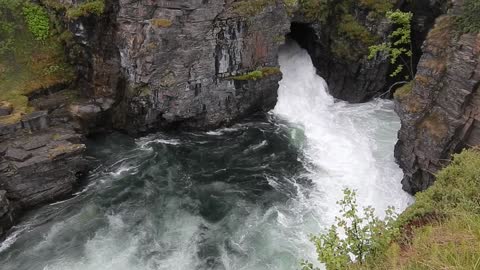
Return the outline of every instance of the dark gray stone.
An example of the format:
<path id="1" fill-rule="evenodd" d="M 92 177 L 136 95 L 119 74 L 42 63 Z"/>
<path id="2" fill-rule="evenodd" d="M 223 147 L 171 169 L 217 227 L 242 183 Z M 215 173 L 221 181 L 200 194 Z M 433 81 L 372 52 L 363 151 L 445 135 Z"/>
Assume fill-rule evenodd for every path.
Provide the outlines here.
<path id="1" fill-rule="evenodd" d="M 24 128 L 32 131 L 45 129 L 48 128 L 49 124 L 48 117 L 48 112 L 46 111 L 35 111 L 23 117 L 22 120 L 23 126 Z"/>
<path id="2" fill-rule="evenodd" d="M 7 198 L 7 192 L 4 190 L 0 190 L 0 236 L 4 234 L 13 224 L 14 220 L 14 210 L 13 206 Z"/>
<path id="3" fill-rule="evenodd" d="M 15 161 L 19 161 L 21 162 L 26 160 L 32 156 L 33 155 L 29 152 L 22 149 L 17 148 L 13 148 L 9 147 L 5 154 L 5 158 L 8 160 Z"/>

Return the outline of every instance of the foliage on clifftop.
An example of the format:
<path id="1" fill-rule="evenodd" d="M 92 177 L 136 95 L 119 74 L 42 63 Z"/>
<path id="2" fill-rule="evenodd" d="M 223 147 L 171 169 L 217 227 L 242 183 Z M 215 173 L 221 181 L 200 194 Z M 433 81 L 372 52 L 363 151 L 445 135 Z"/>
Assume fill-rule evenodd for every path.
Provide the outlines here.
<path id="1" fill-rule="evenodd" d="M 369 243 L 386 243 L 382 239 L 387 240 L 389 244 L 357 261 L 341 267 L 327 265 L 328 270 L 344 269 L 371 270 L 390 269 L 407 270 L 462 269 L 480 269 L 480 149 L 471 149 L 454 156 L 453 162 L 438 173 L 436 181 L 432 187 L 416 195 L 416 202 L 397 218 L 395 225 L 390 228 L 384 227 L 380 233 L 381 237 Z M 399 232 L 392 242 L 388 239 L 393 233 Z M 312 269 L 312 267 L 303 269 Z"/>
<path id="2" fill-rule="evenodd" d="M 463 32 L 469 33 L 476 33 L 480 32 L 480 1 L 476 0 L 465 0 L 462 15 L 458 19 L 458 24 L 460 28 Z"/>
<path id="3" fill-rule="evenodd" d="M 87 0 L 81 3 L 75 4 L 63 4 L 56 0 L 42 0 L 42 3 L 46 6 L 57 11 L 65 12 L 67 18 L 72 20 L 77 19 L 81 17 L 92 15 L 98 16 L 104 13 L 105 7 L 105 0 Z"/>
<path id="4" fill-rule="evenodd" d="M 330 33 L 331 46 L 331 50 L 337 57 L 350 60 L 355 60 L 368 54 L 368 47 L 373 45 L 379 41 L 379 37 L 370 31 L 366 26 L 359 22 L 358 10 L 365 10 L 371 19 L 380 20 L 385 16 L 386 12 L 393 8 L 393 1 L 389 0 L 363 0 L 359 1 L 347 0 L 336 1 L 332 0 L 299 0 L 299 10 L 310 20 L 325 25 L 334 26 Z"/>
<path id="5" fill-rule="evenodd" d="M 61 31 L 51 20 L 46 10 L 42 7 L 29 1 L 7 0 L 0 0 L 0 11 L 3 15 L 0 19 L 0 28 L 8 30 L 0 32 L 0 39 L 7 42 L 0 44 L 0 101 L 6 101 L 13 105 L 14 111 L 10 116 L 0 116 L 0 123 L 10 123 L 18 121 L 22 115 L 35 109 L 29 106 L 27 95 L 36 90 L 67 83 L 74 78 L 73 68 L 66 62 Z"/>

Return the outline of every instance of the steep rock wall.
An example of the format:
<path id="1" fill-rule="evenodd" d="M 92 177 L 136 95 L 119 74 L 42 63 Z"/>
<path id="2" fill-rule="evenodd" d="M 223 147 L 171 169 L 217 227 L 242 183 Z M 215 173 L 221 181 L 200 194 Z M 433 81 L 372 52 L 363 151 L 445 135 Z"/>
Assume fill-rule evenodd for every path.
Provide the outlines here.
<path id="1" fill-rule="evenodd" d="M 467 146 L 480 145 L 480 34 L 459 34 L 455 29 L 453 16 L 443 16 L 437 20 L 435 27 L 429 34 L 423 48 L 423 53 L 418 66 L 418 70 L 411 91 L 407 87 L 405 93 L 397 94 L 396 105 L 396 110 L 401 119 L 402 125 L 399 135 L 399 141 L 396 146 L 395 155 L 405 173 L 402 183 L 405 190 L 412 193 L 424 190 L 433 183 L 437 171 L 448 163 L 452 154 Z"/>
<path id="2" fill-rule="evenodd" d="M 127 1 L 108 1 L 104 18 L 82 18 L 72 26 L 84 46 L 88 61 L 84 64 L 88 91 L 93 99 L 103 98 L 96 104 L 104 110 L 111 106 L 110 114 L 112 126 L 135 134 L 166 127 L 175 127 L 205 129 L 229 123 L 251 112 L 272 109 L 276 102 L 276 92 L 281 75 L 278 71 L 277 53 L 285 35 L 289 32 L 289 20 L 282 1 L 278 1 L 261 8 L 252 16 L 239 15 L 232 1 L 219 0 L 213 1 Z M 237 79 L 236 76 L 267 68 L 271 72 L 263 72 L 261 76 L 253 80 Z M 107 46 L 108 42 L 98 33 L 101 29 L 107 33 L 115 47 Z M 112 25 L 99 27 L 100 23 L 109 21 Z M 78 114 L 80 118 L 92 118 L 89 114 Z M 116 101 L 108 106 L 102 105 L 110 100 Z"/>

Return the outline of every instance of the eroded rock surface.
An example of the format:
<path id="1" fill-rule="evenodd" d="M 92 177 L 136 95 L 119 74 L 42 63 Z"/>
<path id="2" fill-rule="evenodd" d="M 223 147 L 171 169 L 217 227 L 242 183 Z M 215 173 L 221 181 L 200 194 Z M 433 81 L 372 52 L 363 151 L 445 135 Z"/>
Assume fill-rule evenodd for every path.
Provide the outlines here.
<path id="1" fill-rule="evenodd" d="M 2 153 L 0 153 L 0 190 L 4 190 L 7 192 L 6 196 L 12 203 L 21 208 L 27 208 L 68 195 L 73 189 L 77 181 L 77 174 L 85 171 L 86 167 L 86 163 L 82 155 L 86 147 L 82 142 L 82 136 L 71 130 L 60 128 L 49 128 L 41 131 L 38 131 L 33 134 L 22 132 L 17 133 L 15 138 L 2 142 Z"/>
<path id="2" fill-rule="evenodd" d="M 443 16 L 437 20 L 435 27 L 429 34 L 423 48 L 423 54 L 418 65 L 418 69 L 411 92 L 406 92 L 398 96 L 396 103 L 396 110 L 401 119 L 402 125 L 399 135 L 399 141 L 396 146 L 395 155 L 405 173 L 402 183 L 405 190 L 412 193 L 424 190 L 432 184 L 435 178 L 434 174 L 450 161 L 452 153 L 456 153 L 464 147 L 480 144 L 480 34 L 468 34 L 458 35 L 451 16 Z"/>

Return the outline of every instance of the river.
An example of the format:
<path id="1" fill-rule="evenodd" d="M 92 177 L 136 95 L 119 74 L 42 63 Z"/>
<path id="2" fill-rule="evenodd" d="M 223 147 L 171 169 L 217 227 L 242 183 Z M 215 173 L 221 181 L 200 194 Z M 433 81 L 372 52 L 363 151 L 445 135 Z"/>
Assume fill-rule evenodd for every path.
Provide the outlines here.
<path id="1" fill-rule="evenodd" d="M 391 205 L 401 212 L 413 199 L 401 189 L 402 172 L 394 161 L 393 150 L 400 124 L 391 101 L 380 99 L 361 104 L 351 104 L 334 100 L 328 93 L 326 83 L 317 75 L 307 52 L 294 43 L 290 43 L 282 48 L 279 59 L 284 78 L 280 83 L 278 102 L 274 110 L 266 114 L 255 115 L 231 127 L 208 132 L 189 132 L 159 133 L 136 139 L 120 134 L 97 137 L 89 142 L 89 156 L 95 160 L 97 166 L 85 181 L 85 185 L 70 199 L 48 205 L 27 213 L 8 238 L 0 246 L 0 265 L 2 270 L 82 270 L 163 269 L 167 270 L 222 269 L 298 269 L 300 259 L 316 260 L 315 250 L 309 239 L 310 234 L 323 232 L 333 221 L 338 212 L 335 202 L 342 197 L 342 189 L 349 187 L 357 190 L 359 204 L 375 206 L 379 215 Z"/>

